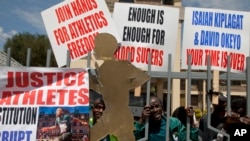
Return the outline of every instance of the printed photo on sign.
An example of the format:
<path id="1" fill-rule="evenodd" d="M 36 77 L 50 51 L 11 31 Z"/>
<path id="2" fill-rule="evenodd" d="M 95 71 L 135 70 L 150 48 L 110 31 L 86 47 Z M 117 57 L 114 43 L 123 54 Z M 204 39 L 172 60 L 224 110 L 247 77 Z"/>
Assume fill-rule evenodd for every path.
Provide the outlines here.
<path id="1" fill-rule="evenodd" d="M 74 107 L 40 107 L 39 111 L 39 115 L 37 127 L 37 141 L 48 140 L 63 140 L 63 137 L 65 141 L 66 141 L 66 138 L 76 141 L 82 141 L 84 137 L 85 138 L 89 138 L 89 127 L 88 123 L 89 119 L 89 107 L 85 107 L 78 106 Z"/>

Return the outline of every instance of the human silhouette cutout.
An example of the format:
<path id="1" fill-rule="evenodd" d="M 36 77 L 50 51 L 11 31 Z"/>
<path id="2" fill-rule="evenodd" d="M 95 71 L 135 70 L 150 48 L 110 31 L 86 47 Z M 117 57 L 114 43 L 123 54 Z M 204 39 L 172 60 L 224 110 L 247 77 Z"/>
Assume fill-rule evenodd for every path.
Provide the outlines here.
<path id="1" fill-rule="evenodd" d="M 134 127 L 134 121 L 133 116 L 129 108 L 129 90 L 136 87 L 140 86 L 149 80 L 149 77 L 147 73 L 137 68 L 128 61 L 126 60 L 118 60 L 114 58 L 114 53 L 118 47 L 118 43 L 113 35 L 106 33 L 101 33 L 96 36 L 95 41 L 94 55 L 98 59 L 104 60 L 103 64 L 97 68 L 98 76 L 97 76 L 102 86 L 99 87 L 99 90 L 103 96 L 106 106 L 106 108 L 101 118 L 97 122 L 90 130 L 90 141 L 96 141 L 100 140 L 109 134 L 111 134 L 117 137 L 119 141 L 136 141 L 133 133 Z"/>

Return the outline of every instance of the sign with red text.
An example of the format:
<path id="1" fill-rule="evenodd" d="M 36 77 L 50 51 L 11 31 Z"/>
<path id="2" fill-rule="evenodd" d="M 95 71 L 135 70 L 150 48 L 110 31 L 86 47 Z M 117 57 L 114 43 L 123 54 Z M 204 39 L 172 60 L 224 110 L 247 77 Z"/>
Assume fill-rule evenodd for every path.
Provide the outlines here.
<path id="1" fill-rule="evenodd" d="M 168 54 L 174 54 L 175 52 L 177 38 L 179 15 L 179 9 L 172 7 L 158 6 L 142 4 L 133 4 L 119 3 L 115 3 L 113 15 L 113 18 L 115 22 L 120 36 L 122 40 L 119 50 L 116 53 L 116 58 L 123 60 L 129 60 L 136 66 L 144 70 L 148 70 L 149 57 L 151 53 L 151 59 L 150 59 L 152 71 L 167 71 L 168 65 Z"/>
<path id="2" fill-rule="evenodd" d="M 99 33 L 109 33 L 116 37 L 117 41 L 120 42 L 120 38 L 118 37 L 118 33 L 116 29 L 110 13 L 106 4 L 103 0 L 68 0 L 69 1 L 64 1 L 46 10 L 41 13 L 44 23 L 56 60 L 59 67 L 66 65 L 67 61 L 67 50 L 70 54 L 71 61 L 74 61 L 86 56 L 87 56 L 88 52 L 92 51 L 94 47 L 94 40 L 95 36 Z"/>
<path id="3" fill-rule="evenodd" d="M 90 135 L 88 132 L 89 128 L 88 124 L 89 110 L 89 78 L 87 70 L 83 69 L 72 69 L 66 68 L 62 69 L 54 68 L 25 68 L 1 67 L 0 72 L 0 123 L 1 127 L 0 136 L 0 141 L 23 141 L 56 140 L 62 136 L 71 135 L 73 140 L 76 136 L 81 137 Z M 78 124 L 70 124 L 73 122 Z M 83 131 L 80 134 L 80 129 Z M 70 132 L 75 131 L 77 132 Z"/>
<path id="4" fill-rule="evenodd" d="M 192 69 L 196 69 L 205 70 L 207 69 L 208 56 L 210 56 L 211 69 L 214 70 L 226 71 L 229 65 L 232 72 L 241 72 L 245 71 L 246 67 L 246 57 L 249 56 L 249 44 L 250 22 L 250 13 L 246 12 L 223 10 L 214 9 L 196 8 L 185 8 L 184 29 L 183 33 L 182 54 L 182 62 L 181 69 L 187 69 L 188 63 L 188 56 L 192 56 L 190 61 Z M 229 59 L 230 64 L 228 64 L 228 57 Z"/>

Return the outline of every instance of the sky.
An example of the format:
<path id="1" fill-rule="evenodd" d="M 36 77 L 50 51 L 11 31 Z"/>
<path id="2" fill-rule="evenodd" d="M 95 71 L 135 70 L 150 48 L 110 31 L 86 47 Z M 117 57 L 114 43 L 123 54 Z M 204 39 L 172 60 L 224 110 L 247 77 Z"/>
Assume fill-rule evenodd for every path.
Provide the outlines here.
<path id="1" fill-rule="evenodd" d="M 0 15 L 0 50 L 3 50 L 3 46 L 6 41 L 7 38 L 11 38 L 14 35 L 18 33 L 28 32 L 34 34 L 38 33 L 39 34 L 47 34 L 42 20 L 41 13 L 44 10 L 63 1 L 64 0 L 0 0 L 0 10 L 1 8 Z"/>
<path id="2" fill-rule="evenodd" d="M 208 8 L 212 8 L 228 10 L 245 11 L 250 11 L 250 0 L 182 0 L 182 6 L 197 7 Z"/>
<path id="3" fill-rule="evenodd" d="M 3 46 L 6 41 L 7 38 L 11 38 L 14 35 L 18 33 L 28 32 L 34 34 L 38 33 L 39 34 L 47 34 L 42 20 L 41 13 L 44 10 L 63 1 L 64 0 L 0 0 L 0 10 L 1 8 L 0 17 L 0 50 L 3 50 Z M 250 11 L 250 0 L 182 0 L 182 5 L 185 6 L 199 7 L 224 9 L 233 10 Z"/>

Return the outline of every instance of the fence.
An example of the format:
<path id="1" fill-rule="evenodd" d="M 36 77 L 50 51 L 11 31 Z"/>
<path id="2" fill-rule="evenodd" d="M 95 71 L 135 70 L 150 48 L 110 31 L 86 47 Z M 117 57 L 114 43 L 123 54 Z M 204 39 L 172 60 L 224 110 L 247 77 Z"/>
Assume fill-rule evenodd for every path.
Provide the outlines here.
<path id="1" fill-rule="evenodd" d="M 170 53 L 168 56 L 168 71 L 166 72 L 155 72 L 151 71 L 151 65 L 149 62 L 148 67 L 148 75 L 150 75 L 152 79 L 153 78 L 163 78 L 167 80 L 167 82 L 172 82 L 172 79 L 186 79 L 187 81 L 187 105 L 190 105 L 191 97 L 191 80 L 196 80 L 194 79 L 201 80 L 206 80 L 207 84 L 206 87 L 207 91 L 211 89 L 211 81 L 213 77 L 212 78 L 211 61 L 210 56 L 208 56 L 207 68 L 207 72 L 192 72 L 191 63 L 191 56 L 188 56 L 188 69 L 184 72 L 173 72 L 171 67 L 172 65 L 172 56 Z M 250 57 L 246 57 L 246 69 L 245 73 L 240 73 L 236 75 L 235 74 L 230 72 L 230 56 L 228 56 L 227 69 L 226 75 L 224 75 L 220 76 L 220 80 L 226 80 L 227 96 L 227 110 L 230 114 L 231 110 L 230 108 L 231 106 L 231 102 L 230 104 L 231 98 L 230 91 L 231 81 L 234 80 L 239 80 L 246 81 L 246 85 L 247 109 L 247 115 L 250 116 Z M 168 92 L 166 104 L 167 103 L 166 107 L 167 111 L 170 111 L 170 102 L 171 96 L 172 90 L 171 92 L 172 85 L 171 83 L 167 83 L 167 94 Z M 208 127 L 209 129 L 220 133 L 227 137 L 229 141 L 230 141 L 229 135 L 211 126 L 211 120 L 210 116 L 208 116 Z M 147 83 L 147 89 L 146 104 L 149 104 L 150 96 L 150 87 L 151 83 L 150 79 Z M 139 140 L 140 141 L 144 141 L 148 140 L 148 121 L 145 126 L 145 137 Z M 11 57 L 10 55 L 11 51 L 9 47 L 7 54 L 6 65 L 6 66 L 10 66 Z M 51 51 L 50 48 L 47 52 L 47 60 L 46 67 L 50 67 L 50 63 Z M 31 50 L 29 49 L 28 48 L 27 55 L 26 67 L 30 67 L 29 63 L 31 54 Z M 207 111 L 208 115 L 212 114 L 211 113 L 211 109 L 209 108 L 211 104 L 211 100 L 207 97 Z M 190 124 L 191 123 L 187 122 L 187 134 L 186 138 L 190 140 Z M 70 67 L 70 57 L 68 52 L 67 58 L 66 67 Z M 89 53 L 88 57 L 87 58 L 87 65 L 89 68 L 91 58 Z M 167 125 L 169 125 L 169 114 L 167 114 Z M 95 74 L 95 70 L 91 69 L 90 73 Z M 170 130 L 166 130 L 166 134 L 168 135 L 169 131 Z M 149 58 L 150 61 L 150 55 L 148 58 Z M 190 120 L 189 118 L 188 121 Z"/>

